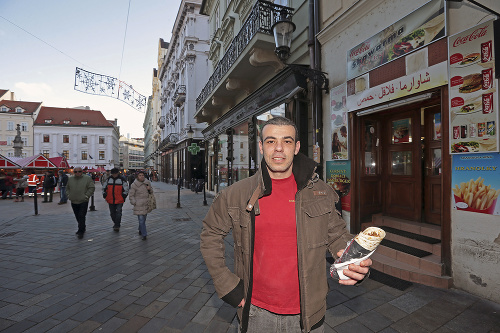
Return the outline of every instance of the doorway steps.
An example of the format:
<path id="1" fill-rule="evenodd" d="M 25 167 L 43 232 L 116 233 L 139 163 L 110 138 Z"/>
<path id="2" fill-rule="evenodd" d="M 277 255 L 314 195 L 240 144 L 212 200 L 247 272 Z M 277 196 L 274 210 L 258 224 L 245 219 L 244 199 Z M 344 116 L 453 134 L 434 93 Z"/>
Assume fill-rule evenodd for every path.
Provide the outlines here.
<path id="1" fill-rule="evenodd" d="M 373 262 L 372 268 L 392 276 L 408 281 L 445 289 L 452 287 L 452 277 L 444 275 L 444 265 L 441 260 L 441 231 L 439 226 L 415 222 L 381 215 L 377 214 L 372 217 L 372 222 L 362 224 L 363 230 L 371 226 L 380 227 L 386 231 L 386 236 L 371 258 Z"/>

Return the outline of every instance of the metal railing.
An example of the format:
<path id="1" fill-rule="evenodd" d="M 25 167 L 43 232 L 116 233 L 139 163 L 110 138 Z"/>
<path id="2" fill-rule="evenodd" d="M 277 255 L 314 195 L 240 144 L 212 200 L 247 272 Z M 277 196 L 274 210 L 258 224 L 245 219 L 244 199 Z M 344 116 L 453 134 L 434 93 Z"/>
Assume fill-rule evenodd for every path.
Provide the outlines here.
<path id="1" fill-rule="evenodd" d="M 280 18 L 280 14 L 284 11 L 287 13 L 287 17 L 291 17 L 295 9 L 274 4 L 268 1 L 258 0 L 252 9 L 247 20 L 245 22 L 236 36 L 231 43 L 223 57 L 219 62 L 207 83 L 196 100 L 196 109 L 199 110 L 204 102 L 212 93 L 218 84 L 243 52 L 246 47 L 257 33 L 273 34 L 271 27 Z"/>

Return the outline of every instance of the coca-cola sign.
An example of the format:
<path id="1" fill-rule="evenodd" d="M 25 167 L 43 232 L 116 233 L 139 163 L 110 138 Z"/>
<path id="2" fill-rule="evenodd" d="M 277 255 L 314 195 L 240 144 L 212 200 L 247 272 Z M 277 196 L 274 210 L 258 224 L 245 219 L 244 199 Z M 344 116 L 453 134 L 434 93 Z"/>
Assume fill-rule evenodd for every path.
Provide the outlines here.
<path id="1" fill-rule="evenodd" d="M 488 24 L 487 26 L 474 30 L 470 35 L 462 37 L 457 37 L 453 43 L 453 46 L 456 47 L 462 44 L 466 44 L 468 42 L 485 36 L 487 32 L 488 28 Z"/>

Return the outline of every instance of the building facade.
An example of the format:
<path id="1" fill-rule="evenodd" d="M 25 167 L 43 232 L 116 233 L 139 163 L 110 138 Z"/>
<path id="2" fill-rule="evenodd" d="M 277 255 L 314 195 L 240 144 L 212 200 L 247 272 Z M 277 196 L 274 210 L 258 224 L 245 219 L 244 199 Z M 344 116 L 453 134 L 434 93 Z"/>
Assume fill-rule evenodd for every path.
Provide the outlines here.
<path id="1" fill-rule="evenodd" d="M 120 168 L 126 172 L 131 171 L 141 170 L 145 169 L 144 158 L 144 140 L 141 138 L 129 138 L 121 136 L 119 140 Z"/>
<path id="2" fill-rule="evenodd" d="M 154 165 L 155 160 L 153 155 L 155 150 L 156 150 L 153 139 L 156 126 L 154 124 L 154 110 L 152 106 L 152 96 L 149 96 L 147 106 L 146 112 L 143 124 L 144 134 L 144 164 L 143 168 L 147 169 L 152 171 L 155 170 Z"/>
<path id="3" fill-rule="evenodd" d="M 42 105 L 42 102 L 36 102 L 16 101 L 10 92 L 3 95 L 13 99 L 12 100 L 8 99 L 0 100 L 0 154 L 1 154 L 7 157 L 15 157 L 14 146 L 14 142 L 17 132 L 17 126 L 18 124 L 21 134 L 21 139 L 23 143 L 21 157 L 33 156 L 34 152 L 34 147 L 33 124 Z"/>
<path id="4" fill-rule="evenodd" d="M 330 94 L 323 97 L 324 148 L 322 154 L 325 165 L 323 176 L 342 194 L 343 215 L 353 233 L 369 225 L 383 226 L 392 245 L 387 243 L 379 248 L 373 258 L 374 268 L 403 279 L 444 288 L 453 286 L 498 302 L 500 293 L 499 236 L 500 208 L 493 199 L 495 193 L 484 203 L 478 200 L 482 193 L 464 199 L 463 194 L 469 187 L 462 177 L 473 178 L 474 188 L 483 189 L 478 179 L 483 179 L 486 193 L 500 188 L 497 166 L 499 160 L 497 131 L 498 117 L 498 81 L 494 77 L 495 65 L 494 43 L 498 43 L 500 32 L 493 20 L 498 19 L 500 4 L 493 0 L 482 0 L 483 8 L 471 3 L 434 0 L 366 0 L 334 2 L 321 0 L 321 30 L 317 36 L 321 45 L 323 69 L 332 80 Z M 477 132 L 482 123 L 487 129 L 482 133 Z"/>
<path id="5" fill-rule="evenodd" d="M 312 51 L 308 46 L 313 30 L 309 15 L 308 1 L 293 0 L 268 2 L 255 0 L 221 1 L 205 0 L 202 4 L 201 12 L 209 16 L 210 30 L 210 46 L 209 57 L 212 67 L 211 76 L 197 99 L 196 108 L 196 122 L 205 122 L 209 125 L 203 132 L 207 152 L 206 157 L 207 191 L 215 193 L 235 182 L 251 175 L 259 168 L 261 158 L 258 147 L 258 138 L 260 127 L 264 121 L 277 115 L 286 117 L 298 124 L 301 144 L 301 152 L 311 156 L 319 139 L 316 135 L 315 125 L 316 113 L 321 104 L 314 100 L 314 96 L 320 91 L 317 86 L 307 83 L 306 75 L 312 73 L 309 55 Z M 283 17 L 292 20 L 296 27 L 289 55 L 285 61 L 278 58 L 272 29 L 274 24 Z"/>
<path id="6" fill-rule="evenodd" d="M 203 156 L 199 149 L 199 143 L 202 138 L 201 131 L 205 126 L 195 122 L 194 117 L 196 110 L 196 99 L 208 77 L 207 56 L 209 39 L 208 28 L 208 18 L 200 13 L 201 0 L 182 0 L 172 32 L 172 37 L 160 68 L 158 77 L 161 83 L 161 114 L 159 122 L 161 140 L 157 150 L 159 162 L 161 165 L 160 180 L 176 184 L 181 178 L 187 187 L 192 178 L 196 179 L 203 178 Z M 192 144 L 197 154 L 192 154 L 188 149 Z"/>
<path id="7" fill-rule="evenodd" d="M 101 112 L 84 108 L 68 108 L 42 107 L 34 123 L 33 129 L 34 133 L 34 155 L 41 154 L 47 157 L 65 156 L 71 167 L 94 168 L 102 167 L 108 170 L 119 165 L 119 130 L 116 119 L 112 121 L 106 120 Z"/>

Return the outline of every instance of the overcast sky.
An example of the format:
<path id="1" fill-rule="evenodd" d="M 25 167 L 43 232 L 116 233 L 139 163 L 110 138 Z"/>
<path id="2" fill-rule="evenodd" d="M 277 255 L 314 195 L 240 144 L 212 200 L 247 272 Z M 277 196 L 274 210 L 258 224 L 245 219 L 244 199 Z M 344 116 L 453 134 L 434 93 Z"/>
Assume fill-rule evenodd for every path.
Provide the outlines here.
<path id="1" fill-rule="evenodd" d="M 138 92 L 146 96 L 152 95 L 152 69 L 157 67 L 157 54 L 159 37 L 169 42 L 174 22 L 181 0 L 131 0 L 122 66 L 120 71 L 129 0 L 0 0 L 0 89 L 8 89 L 16 93 L 16 100 L 43 102 L 43 106 L 64 107 L 89 106 L 92 110 L 100 110 L 108 120 L 117 118 L 123 136 L 144 137 L 144 132 L 142 127 L 145 114 L 137 111 L 124 102 L 105 96 L 95 96 L 74 90 L 75 67 L 79 67 L 88 71 L 118 78 L 130 85 Z"/>

